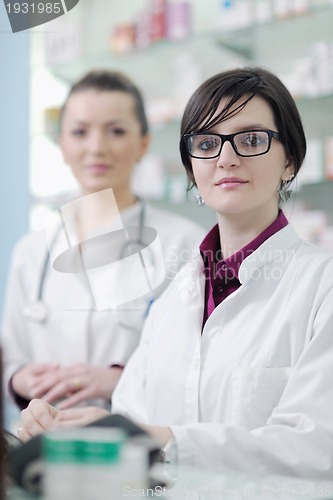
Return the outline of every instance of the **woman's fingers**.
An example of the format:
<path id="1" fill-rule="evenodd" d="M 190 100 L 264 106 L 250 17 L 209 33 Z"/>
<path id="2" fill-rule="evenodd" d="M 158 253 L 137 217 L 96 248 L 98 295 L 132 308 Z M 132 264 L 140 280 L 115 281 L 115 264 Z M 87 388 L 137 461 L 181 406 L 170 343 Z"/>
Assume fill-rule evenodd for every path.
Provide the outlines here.
<path id="1" fill-rule="evenodd" d="M 42 400 L 34 400 L 29 403 L 28 407 L 21 412 L 19 432 L 18 434 L 20 439 L 25 440 L 51 429 L 54 425 L 55 419 L 59 412 L 60 411 Z"/>
<path id="2" fill-rule="evenodd" d="M 58 428 L 77 426 L 83 426 L 100 419 L 111 414 L 106 410 L 99 407 L 86 407 L 82 408 L 76 408 L 61 410 L 56 418 L 55 427 Z"/>

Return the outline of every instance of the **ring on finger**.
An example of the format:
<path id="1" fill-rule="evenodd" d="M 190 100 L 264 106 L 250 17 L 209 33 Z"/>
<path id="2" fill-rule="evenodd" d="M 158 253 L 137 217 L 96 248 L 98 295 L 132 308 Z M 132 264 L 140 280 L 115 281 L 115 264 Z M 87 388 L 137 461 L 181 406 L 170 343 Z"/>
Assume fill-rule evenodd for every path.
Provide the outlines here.
<path id="1" fill-rule="evenodd" d="M 78 377 L 74 377 L 76 378 L 73 378 L 71 382 L 73 390 L 75 391 L 79 391 L 81 388 L 81 379 Z"/>

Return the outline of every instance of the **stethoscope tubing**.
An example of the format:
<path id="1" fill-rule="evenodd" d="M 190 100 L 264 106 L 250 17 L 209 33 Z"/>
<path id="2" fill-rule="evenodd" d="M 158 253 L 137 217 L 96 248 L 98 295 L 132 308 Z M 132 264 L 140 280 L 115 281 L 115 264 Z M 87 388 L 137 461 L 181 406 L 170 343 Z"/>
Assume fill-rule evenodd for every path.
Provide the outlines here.
<path id="1" fill-rule="evenodd" d="M 50 253 L 52 249 L 53 249 L 60 232 L 60 226 L 56 231 L 52 240 L 46 251 L 43 263 L 41 270 L 39 283 L 37 297 L 37 301 L 43 302 L 42 301 L 44 288 L 47 272 L 49 266 L 50 260 Z"/>
<path id="2" fill-rule="evenodd" d="M 56 231 L 50 244 L 47 249 L 43 262 L 40 273 L 40 277 L 37 291 L 36 298 L 31 305 L 38 305 L 40 309 L 44 307 L 43 294 L 44 296 L 45 284 L 47 275 L 50 262 L 50 254 L 55 244 L 60 232 L 61 228 L 60 226 Z M 145 219 L 145 204 L 143 200 L 139 200 L 140 205 L 139 222 L 139 233 L 137 241 L 128 241 L 124 247 L 121 251 L 119 255 L 120 259 L 124 257 L 125 253 L 127 247 L 134 244 L 144 247 L 146 247 L 142 239 Z M 30 317 L 28 310 L 25 307 L 25 316 L 29 319 L 33 320 L 34 318 Z M 43 319 L 35 319 L 35 321 L 41 322 L 45 321 L 44 315 L 41 314 L 40 317 L 44 316 Z M 46 304 L 45 309 L 46 311 Z"/>

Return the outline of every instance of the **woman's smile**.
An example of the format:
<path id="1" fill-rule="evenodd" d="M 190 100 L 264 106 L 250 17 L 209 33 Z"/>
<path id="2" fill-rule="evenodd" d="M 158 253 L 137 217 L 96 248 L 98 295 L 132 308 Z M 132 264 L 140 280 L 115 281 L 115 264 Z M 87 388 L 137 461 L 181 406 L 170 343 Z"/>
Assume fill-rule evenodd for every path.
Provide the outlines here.
<path id="1" fill-rule="evenodd" d="M 223 189 L 230 190 L 235 189 L 243 185 L 248 183 L 248 181 L 244 179 L 236 177 L 224 177 L 214 184 L 218 187 Z"/>

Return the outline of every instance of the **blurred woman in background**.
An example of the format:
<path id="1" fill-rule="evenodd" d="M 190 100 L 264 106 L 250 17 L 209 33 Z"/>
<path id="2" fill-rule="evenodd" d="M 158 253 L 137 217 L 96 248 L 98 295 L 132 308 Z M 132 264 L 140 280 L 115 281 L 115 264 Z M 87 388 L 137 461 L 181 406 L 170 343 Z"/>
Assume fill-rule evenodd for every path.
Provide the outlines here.
<path id="1" fill-rule="evenodd" d="M 61 253 L 60 242 L 63 236 L 56 230 L 49 250 L 43 231 L 28 234 L 16 246 L 11 265 L 4 312 L 3 337 L 5 380 L 16 403 L 22 408 L 35 396 L 50 402 L 57 402 L 63 408 L 92 400 L 99 405 L 109 407 L 111 396 L 126 363 L 139 341 L 142 326 L 150 304 L 161 292 L 175 273 L 202 239 L 203 231 L 198 225 L 180 216 L 162 211 L 138 199 L 131 187 L 131 178 L 134 167 L 146 153 L 150 139 L 143 99 L 137 87 L 122 73 L 101 70 L 90 72 L 72 86 L 62 110 L 59 143 L 65 161 L 69 166 L 80 187 L 80 198 L 67 206 L 67 212 L 72 209 L 67 225 L 63 230 L 72 231 L 71 239 L 80 242 L 90 241 L 94 237 L 127 226 L 137 229 L 136 243 L 143 249 L 146 245 L 142 238 L 144 227 L 156 230 L 162 250 L 166 272 L 166 276 L 162 284 L 143 296 L 134 298 L 128 292 L 128 302 L 118 307 L 107 307 L 97 311 L 88 272 L 68 273 L 54 271 L 48 253 Z M 134 272 L 126 278 L 125 291 L 134 288 L 138 279 Z M 115 258 L 123 259 L 123 249 L 115 242 Z M 118 290 L 121 282 L 114 282 L 112 288 Z M 116 216 L 119 209 L 121 220 Z"/>

